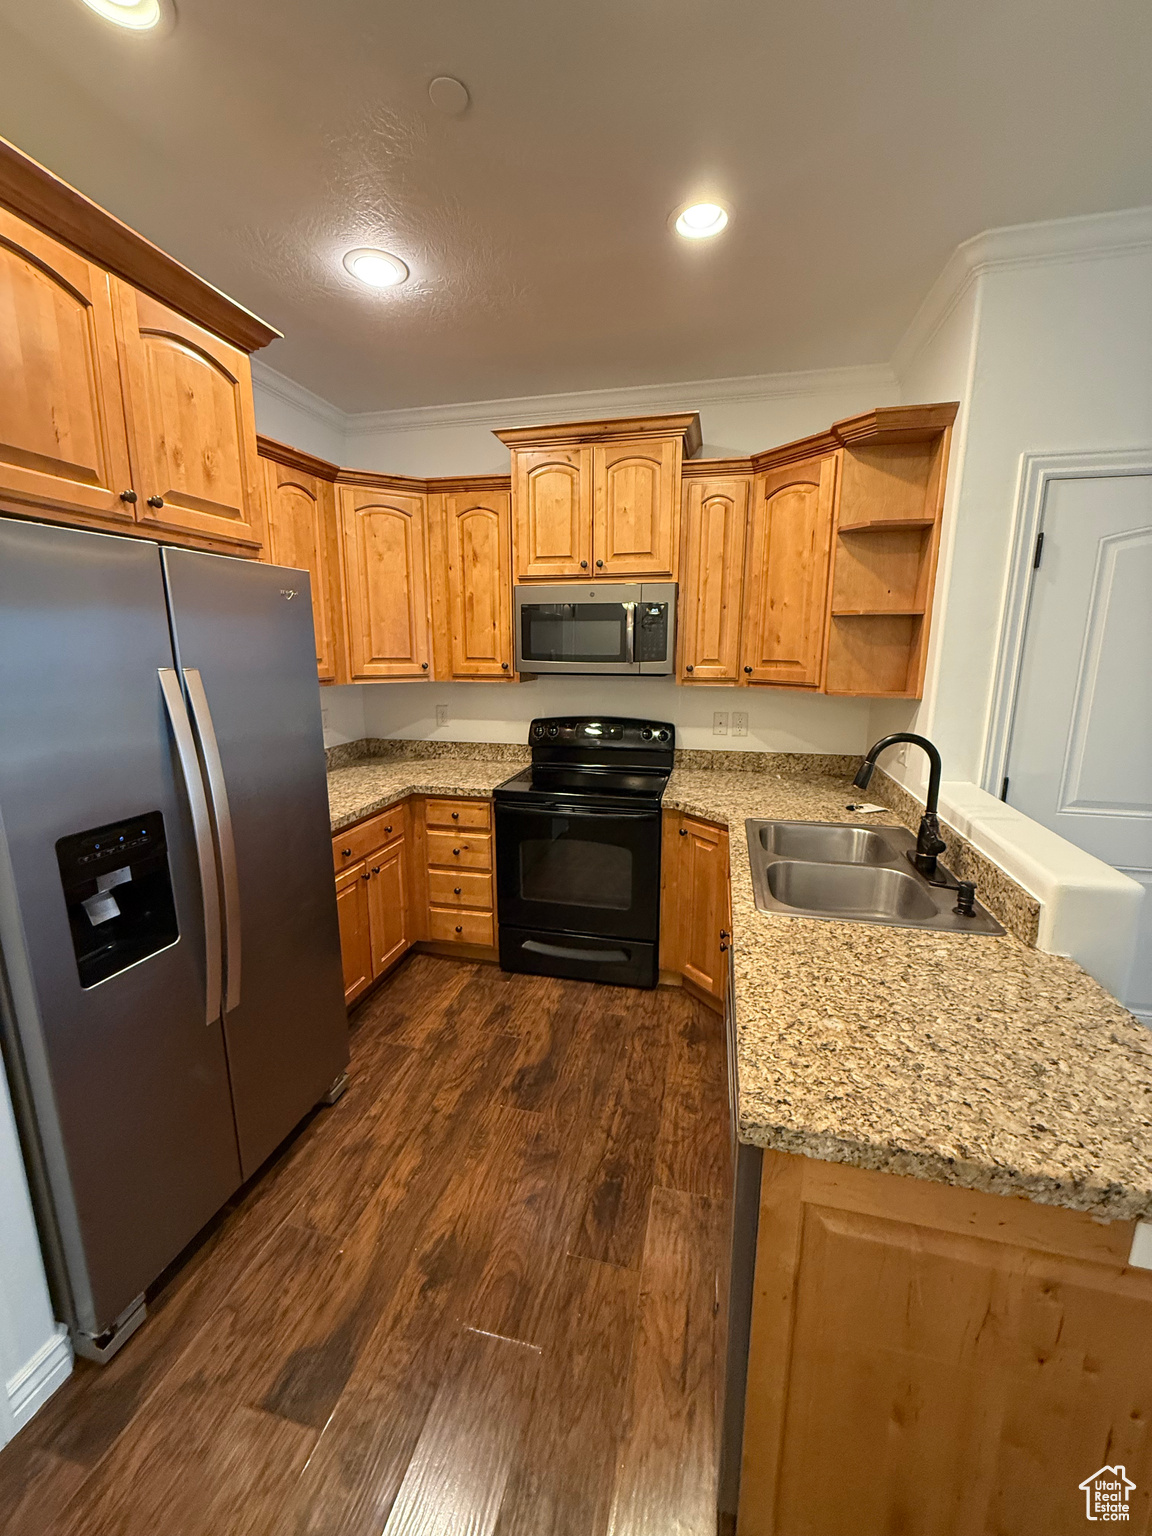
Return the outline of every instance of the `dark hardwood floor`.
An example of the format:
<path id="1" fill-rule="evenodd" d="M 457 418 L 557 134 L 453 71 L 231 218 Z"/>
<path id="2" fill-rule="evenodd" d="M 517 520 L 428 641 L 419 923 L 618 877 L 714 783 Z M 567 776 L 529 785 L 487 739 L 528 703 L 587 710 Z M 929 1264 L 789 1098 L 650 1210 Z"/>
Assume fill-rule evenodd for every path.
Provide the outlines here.
<path id="1" fill-rule="evenodd" d="M 1 1536 L 549 1536 L 711 1536 L 730 1187 L 728 1109 L 721 1019 L 679 991 L 642 992 L 502 974 L 496 967 L 418 955 L 405 962 L 353 1019 L 351 1086 L 338 1104 L 317 1114 L 240 1195 L 151 1300 L 149 1322 L 104 1369 L 80 1361 L 70 1381 L 0 1456 Z"/>

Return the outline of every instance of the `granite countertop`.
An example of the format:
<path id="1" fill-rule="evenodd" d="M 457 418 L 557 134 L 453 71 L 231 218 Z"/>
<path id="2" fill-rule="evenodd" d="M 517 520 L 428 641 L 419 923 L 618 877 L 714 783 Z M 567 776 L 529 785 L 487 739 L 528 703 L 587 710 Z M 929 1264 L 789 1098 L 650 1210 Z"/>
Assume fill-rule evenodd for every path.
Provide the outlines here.
<path id="1" fill-rule="evenodd" d="M 730 827 L 740 1139 L 755 1145 L 1087 1211 L 1106 1220 L 1152 1215 L 1152 1035 L 1073 961 L 1037 951 L 1011 935 L 988 937 L 768 914 L 755 908 L 744 830 L 745 818 L 847 821 L 866 819 L 845 809 L 855 794 L 847 777 L 676 769 L 663 803 Z M 515 761 L 446 756 L 402 760 L 374 759 L 329 774 L 333 831 L 408 793 L 485 795 L 517 769 Z M 866 820 L 899 823 L 887 810 Z"/>

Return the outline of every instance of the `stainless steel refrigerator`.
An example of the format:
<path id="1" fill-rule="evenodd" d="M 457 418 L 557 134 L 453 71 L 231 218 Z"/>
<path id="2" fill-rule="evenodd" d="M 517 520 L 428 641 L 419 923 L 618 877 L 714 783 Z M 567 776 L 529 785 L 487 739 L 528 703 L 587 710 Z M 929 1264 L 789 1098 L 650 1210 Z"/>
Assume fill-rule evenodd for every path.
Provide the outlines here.
<path id="1" fill-rule="evenodd" d="M 317 1102 L 338 1091 L 348 1057 L 311 602 L 307 573 L 113 536 L 0 519 L 0 1017 L 5 1055 L 57 1305 L 66 1311 L 79 1352 L 107 1359 L 144 1317 L 144 1291 Z"/>

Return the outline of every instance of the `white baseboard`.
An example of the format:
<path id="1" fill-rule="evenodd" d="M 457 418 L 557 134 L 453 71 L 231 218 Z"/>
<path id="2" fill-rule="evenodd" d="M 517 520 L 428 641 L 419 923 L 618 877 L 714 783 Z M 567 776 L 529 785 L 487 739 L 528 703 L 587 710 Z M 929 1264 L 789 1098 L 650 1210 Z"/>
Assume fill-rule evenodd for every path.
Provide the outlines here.
<path id="1" fill-rule="evenodd" d="M 16 1431 L 23 1427 L 72 1372 L 73 1351 L 66 1327 L 61 1324 L 36 1352 L 5 1384 L 8 1406 Z"/>

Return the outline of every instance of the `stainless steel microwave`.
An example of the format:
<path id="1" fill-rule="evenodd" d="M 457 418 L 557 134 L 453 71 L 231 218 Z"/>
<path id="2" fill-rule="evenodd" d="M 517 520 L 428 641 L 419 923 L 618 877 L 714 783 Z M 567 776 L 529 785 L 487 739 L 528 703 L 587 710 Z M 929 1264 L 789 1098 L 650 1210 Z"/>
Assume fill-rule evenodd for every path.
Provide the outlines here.
<path id="1" fill-rule="evenodd" d="M 520 672 L 546 673 L 641 675 L 671 674 L 674 666 L 676 583 L 642 583 L 596 582 L 576 585 L 516 586 L 514 596 L 516 670 Z"/>

